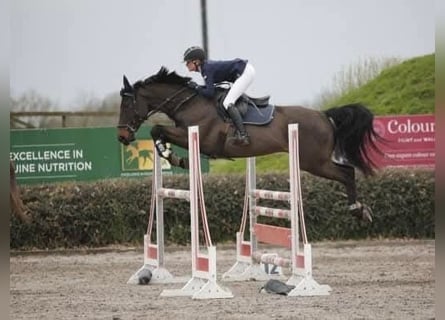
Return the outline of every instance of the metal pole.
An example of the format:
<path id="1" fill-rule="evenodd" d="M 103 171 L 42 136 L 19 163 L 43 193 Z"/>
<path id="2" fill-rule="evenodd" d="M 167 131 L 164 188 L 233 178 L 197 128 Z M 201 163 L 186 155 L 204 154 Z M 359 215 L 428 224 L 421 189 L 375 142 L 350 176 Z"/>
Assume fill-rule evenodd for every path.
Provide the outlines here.
<path id="1" fill-rule="evenodd" d="M 201 10 L 202 30 L 202 34 L 203 48 L 207 54 L 207 57 L 209 57 L 208 39 L 207 26 L 207 9 L 206 0 L 201 0 Z"/>

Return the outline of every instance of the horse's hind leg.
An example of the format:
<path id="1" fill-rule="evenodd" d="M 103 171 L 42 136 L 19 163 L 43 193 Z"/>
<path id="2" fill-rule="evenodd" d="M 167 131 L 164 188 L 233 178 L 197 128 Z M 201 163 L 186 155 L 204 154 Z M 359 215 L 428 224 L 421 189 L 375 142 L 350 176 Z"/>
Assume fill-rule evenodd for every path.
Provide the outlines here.
<path id="1" fill-rule="evenodd" d="M 354 167 L 345 164 L 341 164 L 330 161 L 318 168 L 317 173 L 313 172 L 314 174 L 333 180 L 337 181 L 343 184 L 346 190 L 349 208 L 352 214 L 367 221 L 372 222 L 372 211 L 368 206 L 364 205 L 357 201 L 357 194 L 355 178 L 355 172 Z"/>

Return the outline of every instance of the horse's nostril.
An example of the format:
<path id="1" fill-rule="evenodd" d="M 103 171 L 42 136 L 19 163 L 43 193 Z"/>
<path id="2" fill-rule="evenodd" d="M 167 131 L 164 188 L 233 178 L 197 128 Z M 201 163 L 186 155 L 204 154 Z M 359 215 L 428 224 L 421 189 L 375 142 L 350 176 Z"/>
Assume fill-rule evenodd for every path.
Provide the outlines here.
<path id="1" fill-rule="evenodd" d="M 129 144 L 128 140 L 124 137 L 122 136 L 118 136 L 118 141 L 125 145 L 128 145 Z"/>

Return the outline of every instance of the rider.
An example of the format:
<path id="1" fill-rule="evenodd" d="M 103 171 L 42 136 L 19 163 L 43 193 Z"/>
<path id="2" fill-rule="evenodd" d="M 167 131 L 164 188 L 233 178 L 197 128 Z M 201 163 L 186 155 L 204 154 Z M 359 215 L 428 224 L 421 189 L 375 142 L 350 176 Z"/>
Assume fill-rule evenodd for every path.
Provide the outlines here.
<path id="1" fill-rule="evenodd" d="M 223 105 L 232 119 L 237 131 L 237 139 L 241 145 L 250 145 L 250 140 L 248 134 L 244 126 L 242 118 L 239 111 L 235 106 L 235 102 L 246 90 L 253 81 L 255 74 L 255 70 L 251 64 L 246 60 L 237 58 L 237 59 L 221 61 L 207 60 L 205 51 L 200 46 L 192 46 L 185 51 L 184 56 L 184 60 L 189 71 L 200 72 L 205 82 L 205 86 L 198 86 L 192 82 L 192 84 L 199 93 L 207 97 L 211 98 L 215 96 L 215 84 L 226 81 L 232 83 L 231 87 L 223 102 Z"/>

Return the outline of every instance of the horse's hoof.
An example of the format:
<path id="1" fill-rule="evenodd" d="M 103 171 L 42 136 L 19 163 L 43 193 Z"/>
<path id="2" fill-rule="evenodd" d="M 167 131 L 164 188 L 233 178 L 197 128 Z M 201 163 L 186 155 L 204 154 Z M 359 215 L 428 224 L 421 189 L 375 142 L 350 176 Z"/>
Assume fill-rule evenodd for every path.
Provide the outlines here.
<path id="1" fill-rule="evenodd" d="M 370 223 L 372 222 L 372 211 L 369 206 L 363 205 L 358 208 L 352 209 L 351 212 L 357 218 Z"/>
<path id="2" fill-rule="evenodd" d="M 179 166 L 184 169 L 189 169 L 189 163 L 188 158 L 181 158 L 179 162 Z"/>
<path id="3" fill-rule="evenodd" d="M 367 222 L 372 223 L 373 219 L 372 218 L 372 212 L 371 208 L 365 205 L 363 205 L 362 210 L 362 219 Z"/>
<path id="4" fill-rule="evenodd" d="M 167 159 L 172 166 L 179 167 L 184 169 L 188 169 L 188 161 L 184 160 L 185 159 L 178 156 L 174 153 L 171 153 Z"/>

